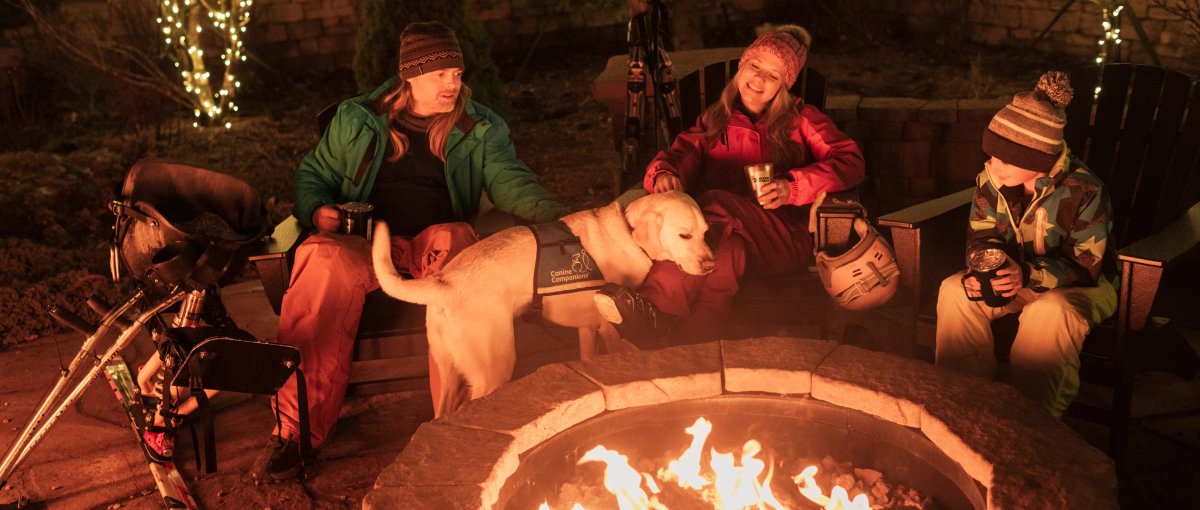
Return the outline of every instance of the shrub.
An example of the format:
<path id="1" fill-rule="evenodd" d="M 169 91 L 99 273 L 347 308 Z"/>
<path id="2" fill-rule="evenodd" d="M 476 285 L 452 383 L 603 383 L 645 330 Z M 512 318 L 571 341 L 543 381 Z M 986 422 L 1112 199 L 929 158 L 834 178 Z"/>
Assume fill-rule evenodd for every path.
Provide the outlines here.
<path id="1" fill-rule="evenodd" d="M 127 297 L 132 284 L 112 285 L 108 275 L 108 241 L 114 219 L 106 205 L 115 198 L 129 168 L 138 159 L 166 151 L 174 159 L 238 176 L 250 183 L 267 203 L 272 219 L 277 222 L 290 213 L 291 177 L 297 162 L 316 143 L 314 130 L 270 119 L 256 118 L 240 123 L 236 129 L 200 129 L 170 146 L 158 146 L 144 134 L 105 137 L 101 140 L 79 139 L 80 143 L 97 144 L 101 147 L 77 150 L 65 156 L 31 151 L 0 153 L 0 178 L 7 184 L 0 189 L 0 202 L 8 205 L 0 211 L 0 311 L 0 347 L 65 330 L 46 314 L 47 305 L 58 305 L 86 318 L 91 314 L 85 305 L 87 297 L 100 296 L 112 304 Z"/>
<path id="2" fill-rule="evenodd" d="M 6 184 L 0 191 L 0 203 L 5 203 L 4 217 L 0 219 L 0 237 L 17 237 L 59 246 L 73 247 L 82 239 L 89 239 L 107 227 L 103 218 L 108 215 L 105 207 L 112 193 L 96 180 L 96 167 L 85 162 L 83 157 L 77 156 L 71 161 L 56 155 L 30 152 L 0 154 L 0 179 Z M 105 175 L 112 170 L 106 167 L 98 170 Z"/>
<path id="3" fill-rule="evenodd" d="M 426 2 L 411 2 L 387 0 L 366 0 L 363 4 L 363 22 L 359 29 L 354 65 L 355 79 L 360 92 L 369 91 L 396 74 L 398 65 L 398 48 L 401 32 L 410 22 L 429 21 L 440 21 L 455 30 L 464 54 L 465 80 L 473 92 L 473 98 L 503 114 L 508 108 L 498 69 L 491 57 L 491 39 L 480 23 L 469 16 L 464 1 Z"/>
<path id="4" fill-rule="evenodd" d="M 0 347 L 66 330 L 49 317 L 47 310 L 50 305 L 58 305 L 83 317 L 95 319 L 86 305 L 87 298 L 97 296 L 110 303 L 115 303 L 129 286 L 120 287 L 110 284 L 107 267 L 108 251 L 105 243 L 74 247 L 49 245 L 29 240 L 8 238 L 0 241 L 0 308 L 6 311 L 0 315 Z"/>
<path id="5" fill-rule="evenodd" d="M 116 154 L 105 150 L 81 151 L 65 156 L 25 151 L 0 154 L 0 177 L 6 184 L 0 191 L 0 202 L 6 204 L 0 220 L 0 306 L 6 313 L 0 315 L 0 346 L 62 330 L 46 313 L 46 306 L 56 303 L 86 318 L 85 299 L 97 294 L 113 302 L 118 290 L 108 283 L 107 244 L 112 218 L 105 205 L 115 197 L 114 183 L 127 167 Z"/>

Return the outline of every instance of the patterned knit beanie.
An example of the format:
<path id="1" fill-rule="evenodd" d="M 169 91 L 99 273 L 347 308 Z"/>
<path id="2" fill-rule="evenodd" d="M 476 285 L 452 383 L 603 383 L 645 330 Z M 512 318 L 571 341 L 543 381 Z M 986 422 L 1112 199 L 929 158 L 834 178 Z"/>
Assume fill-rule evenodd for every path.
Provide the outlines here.
<path id="1" fill-rule="evenodd" d="M 399 73 L 402 78 L 409 79 L 429 72 L 453 67 L 464 68 L 463 53 L 453 30 L 440 22 L 416 22 L 408 25 L 401 34 L 399 53 Z"/>
<path id="2" fill-rule="evenodd" d="M 983 135 L 982 148 L 986 154 L 1018 167 L 1039 172 L 1050 172 L 1057 161 L 1064 147 L 1063 129 L 1066 123 L 1065 108 L 1074 95 L 1066 72 L 1050 71 L 1041 76 L 1034 90 L 1016 94 L 1011 102 L 994 115 Z"/>
<path id="3" fill-rule="evenodd" d="M 784 66 L 783 75 L 787 88 L 791 87 L 795 82 L 800 71 L 804 66 L 806 62 L 808 50 L 811 43 L 811 37 L 805 28 L 795 25 L 783 25 L 771 32 L 764 34 L 747 47 L 742 56 L 743 60 L 755 52 L 764 52 L 772 54 L 781 60 Z"/>

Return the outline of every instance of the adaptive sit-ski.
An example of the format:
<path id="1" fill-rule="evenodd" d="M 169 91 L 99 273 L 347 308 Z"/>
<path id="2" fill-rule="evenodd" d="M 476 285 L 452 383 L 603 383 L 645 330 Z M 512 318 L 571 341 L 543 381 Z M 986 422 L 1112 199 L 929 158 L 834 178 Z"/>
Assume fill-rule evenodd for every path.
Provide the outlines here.
<path id="1" fill-rule="evenodd" d="M 116 217 L 110 249 L 110 265 L 115 281 L 127 276 L 135 284 L 132 296 L 114 308 L 93 298 L 87 304 L 103 318 L 95 325 L 64 309 L 52 308 L 50 315 L 88 337 L 0 461 L 0 486 L 4 485 L 64 412 L 102 372 L 124 408 L 167 508 L 199 508 L 173 461 L 175 437 L 181 425 L 190 423 L 198 470 L 203 457 L 207 473 L 215 471 L 215 444 L 208 398 L 218 390 L 272 395 L 295 373 L 299 390 L 302 429 L 307 429 L 304 379 L 299 370 L 299 352 L 294 347 L 259 342 L 233 323 L 220 299 L 220 285 L 238 274 L 254 244 L 261 242 L 270 227 L 263 207 L 253 189 L 238 178 L 184 164 L 160 160 L 143 160 L 134 165 L 124 183 L 120 198 L 109 206 Z M 119 353 L 142 331 L 148 332 L 157 349 L 135 375 Z M 113 329 L 120 331 L 110 345 L 105 341 Z M 201 429 L 204 441 L 197 441 L 196 428 Z"/>

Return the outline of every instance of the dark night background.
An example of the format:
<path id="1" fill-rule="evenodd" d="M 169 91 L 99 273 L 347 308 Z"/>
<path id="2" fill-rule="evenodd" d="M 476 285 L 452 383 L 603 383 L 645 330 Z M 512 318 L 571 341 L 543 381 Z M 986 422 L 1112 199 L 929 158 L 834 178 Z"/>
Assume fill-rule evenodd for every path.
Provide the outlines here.
<path id="1" fill-rule="evenodd" d="M 290 215 L 292 170 L 318 140 L 314 116 L 326 106 L 371 87 L 395 69 L 395 40 L 406 22 L 438 18 L 457 28 L 468 56 L 468 82 L 479 100 L 499 110 L 510 123 L 518 153 L 551 191 L 577 210 L 602 205 L 614 199 L 613 176 L 621 164 L 614 142 L 624 95 L 606 103 L 596 82 L 611 57 L 626 55 L 627 2 L 616 0 L 468 0 L 419 2 L 378 0 L 258 0 L 242 38 L 247 59 L 237 64 L 239 111 L 213 126 L 192 127 L 194 116 L 163 41 L 156 3 L 133 0 L 0 0 L 0 181 L 0 352 L 65 330 L 46 318 L 45 306 L 57 302 L 86 316 L 83 298 L 96 293 L 113 300 L 124 292 L 107 281 L 107 244 L 112 216 L 105 207 L 133 162 L 146 157 L 169 157 L 243 177 L 258 190 L 275 221 Z M 1097 56 L 1103 5 L 1125 3 L 1144 30 L 1140 37 L 1127 14 L 1120 18 L 1123 42 L 1109 60 L 1160 64 L 1200 77 L 1200 3 L 1195 0 L 1077 1 L 1017 0 L 790 0 L 667 0 L 674 18 L 674 46 L 682 64 L 704 60 L 705 49 L 746 46 L 763 24 L 799 23 L 815 36 L 808 65 L 828 76 L 830 116 L 863 146 L 871 182 L 865 200 L 877 216 L 969 185 L 983 160 L 978 135 L 986 119 L 1018 90 L 1028 90 L 1043 71 L 1093 63 Z M 1193 418 L 1174 437 L 1191 450 L 1190 459 L 1172 460 L 1125 488 L 1123 496 L 1170 507 L 1195 506 L 1200 476 L 1195 454 L 1200 445 L 1200 423 Z M 913 108 L 958 112 L 954 121 L 933 120 L 893 132 L 881 127 L 900 111 Z M 211 29 L 201 40 L 214 83 L 221 80 L 218 42 Z M 1200 407 L 1200 391 L 1185 389 L 1185 407 Z M 613 85 L 623 95 L 623 70 Z"/>

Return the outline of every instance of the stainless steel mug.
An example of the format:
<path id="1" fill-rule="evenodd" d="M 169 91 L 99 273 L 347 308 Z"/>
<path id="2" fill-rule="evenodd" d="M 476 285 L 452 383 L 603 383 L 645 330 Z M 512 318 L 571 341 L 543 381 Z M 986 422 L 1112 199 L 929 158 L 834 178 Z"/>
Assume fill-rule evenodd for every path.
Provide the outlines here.
<path id="1" fill-rule="evenodd" d="M 340 210 L 340 224 L 339 231 L 340 233 L 360 236 L 370 240 L 373 232 L 373 222 L 372 213 L 374 208 L 372 204 L 365 202 L 349 202 L 341 205 Z"/>
<path id="2" fill-rule="evenodd" d="M 1004 267 L 1007 261 L 1007 256 L 1003 250 L 996 248 L 985 248 L 972 254 L 968 265 L 969 272 L 963 276 L 964 283 L 967 277 L 974 276 L 981 286 L 981 296 L 972 297 L 968 293 L 968 299 L 974 301 L 982 301 L 989 306 L 996 308 L 1003 307 L 1011 301 L 1013 296 L 1006 297 L 996 293 L 992 287 L 991 280 L 995 277 L 998 270 Z"/>
<path id="3" fill-rule="evenodd" d="M 744 168 L 751 190 L 756 198 L 761 195 L 761 190 L 763 186 L 771 181 L 773 177 L 773 165 L 769 163 L 756 164 L 746 165 Z"/>

